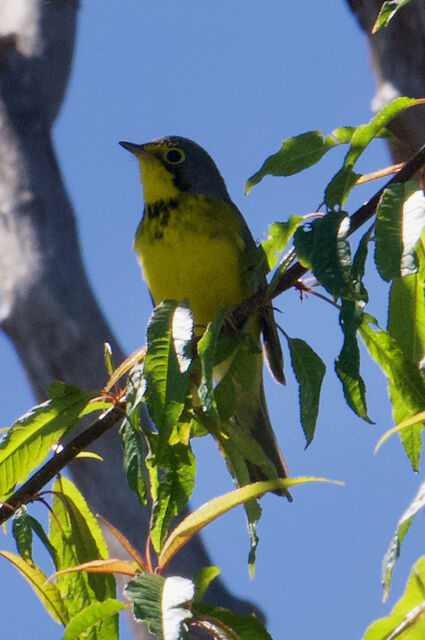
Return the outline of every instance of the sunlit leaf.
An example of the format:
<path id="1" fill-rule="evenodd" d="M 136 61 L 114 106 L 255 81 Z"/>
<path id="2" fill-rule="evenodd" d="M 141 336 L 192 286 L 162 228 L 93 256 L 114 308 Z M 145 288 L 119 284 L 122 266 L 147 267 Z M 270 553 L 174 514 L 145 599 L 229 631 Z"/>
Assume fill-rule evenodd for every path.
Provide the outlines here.
<path id="1" fill-rule="evenodd" d="M 194 602 L 201 602 L 210 584 L 220 573 L 220 568 L 213 566 L 208 566 L 201 569 L 196 573 L 193 579 L 195 586 L 195 595 Z"/>
<path id="2" fill-rule="evenodd" d="M 359 125 L 351 134 L 350 147 L 344 159 L 343 167 L 337 173 L 328 185 L 325 192 L 325 202 L 331 209 L 343 206 L 343 205 L 359 177 L 354 171 L 354 167 L 359 158 L 366 148 L 375 137 L 380 137 L 387 134 L 385 127 L 396 115 L 405 109 L 421 102 L 410 98 L 400 97 L 388 104 L 375 115 L 368 124 Z"/>
<path id="3" fill-rule="evenodd" d="M 54 514 L 50 519 L 50 540 L 57 552 L 57 570 L 66 569 L 96 559 L 107 559 L 108 552 L 98 522 L 90 511 L 84 499 L 74 485 L 66 478 L 60 478 L 55 483 L 54 487 L 53 510 Z M 112 575 L 100 574 L 73 573 L 58 576 L 57 585 L 67 602 L 71 618 L 94 602 L 115 597 L 115 581 Z M 117 620 L 109 619 L 101 627 L 110 625 L 111 633 L 115 633 Z"/>
<path id="4" fill-rule="evenodd" d="M 173 336 L 175 315 L 181 307 L 177 302 L 166 300 L 157 307 L 150 319 L 147 330 L 147 338 L 148 346 L 146 355 L 144 372 L 147 382 L 147 400 L 149 413 L 158 430 L 159 436 L 159 443 L 157 452 L 160 465 L 163 451 L 166 455 L 166 445 L 170 436 L 172 429 L 176 424 L 183 410 L 187 393 L 189 380 L 187 368 L 182 370 L 176 353 L 175 342 Z M 186 336 L 186 342 L 190 344 L 193 327 L 193 320 L 190 314 L 185 314 L 186 327 L 181 327 L 180 332 Z M 180 349 L 187 353 L 188 345 L 184 348 L 181 344 Z"/>
<path id="5" fill-rule="evenodd" d="M 155 634 L 159 640 L 180 640 L 184 635 L 185 626 L 184 622 L 192 617 L 192 612 L 185 605 L 192 601 L 195 593 L 194 584 L 190 580 L 179 577 L 165 578 L 157 575 L 144 573 L 129 581 L 125 589 L 125 594 L 134 604 L 134 614 L 137 619 L 146 623 L 150 631 Z"/>
<path id="6" fill-rule="evenodd" d="M 380 619 L 372 623 L 364 635 L 363 640 L 409 640 L 421 640 L 425 635 L 425 557 L 421 557 L 415 564 L 409 577 L 404 594 L 396 604 L 391 612 L 389 616 Z"/>
<path id="7" fill-rule="evenodd" d="M 420 487 L 415 498 L 403 514 L 398 522 L 396 530 L 383 560 L 382 573 L 382 583 L 384 590 L 384 601 L 386 600 L 389 592 L 394 565 L 400 555 L 402 543 L 406 534 L 417 514 L 425 508 L 425 482 Z"/>
<path id="8" fill-rule="evenodd" d="M 371 317 L 366 317 L 359 330 L 360 334 L 369 352 L 381 368 L 387 379 L 389 391 L 393 406 L 393 413 L 394 421 L 398 423 L 425 410 L 425 385 L 422 377 L 418 369 L 413 362 L 405 358 L 402 350 L 391 335 L 379 328 L 373 329 L 370 325 L 372 321 Z M 414 426 L 409 429 L 404 430 L 401 434 L 404 447 L 414 470 L 418 470 L 421 448 L 421 436 L 422 426 Z"/>
<path id="9" fill-rule="evenodd" d="M 108 559 L 94 560 L 90 561 L 64 569 L 58 571 L 52 576 L 54 577 L 61 576 L 72 573 L 79 573 L 83 572 L 92 573 L 109 573 L 113 574 L 116 573 L 124 575 L 135 576 L 138 572 L 136 567 L 132 562 L 109 558 Z"/>
<path id="10" fill-rule="evenodd" d="M 385 0 L 382 5 L 380 9 L 379 13 L 371 32 L 373 34 L 377 32 L 381 27 L 386 27 L 390 21 L 394 16 L 397 12 L 400 9 L 407 4 L 411 0 Z"/>
<path id="11" fill-rule="evenodd" d="M 127 606 L 123 603 L 117 600 L 111 598 L 101 602 L 97 602 L 92 604 L 72 618 L 67 626 L 64 634 L 61 640 L 79 640 L 84 637 L 84 633 L 94 625 L 100 623 L 107 618 L 114 616 Z M 109 629 L 107 640 L 118 640 L 118 631 L 114 635 Z"/>
<path id="12" fill-rule="evenodd" d="M 279 256 L 287 247 L 289 241 L 297 229 L 303 222 L 303 217 L 292 215 L 287 222 L 276 222 L 269 226 L 268 238 L 261 243 L 266 254 L 269 267 L 271 271 L 276 264 L 279 258 Z"/>
<path id="13" fill-rule="evenodd" d="M 325 153 L 340 143 L 339 141 L 331 136 L 324 137 L 320 131 L 312 131 L 288 139 L 284 141 L 280 150 L 276 153 L 266 159 L 259 171 L 250 177 L 246 184 L 245 193 L 249 193 L 250 189 L 256 184 L 260 182 L 266 175 L 287 176 L 297 173 L 319 162 Z"/>
<path id="14" fill-rule="evenodd" d="M 323 482 L 344 485 L 340 482 L 327 480 L 323 478 L 302 477 L 296 478 L 279 479 L 257 482 L 217 497 L 206 503 L 186 517 L 171 533 L 165 542 L 159 557 L 159 567 L 163 570 L 177 552 L 195 535 L 208 524 L 231 509 L 247 501 L 258 498 L 270 491 L 275 491 L 281 489 L 288 489 L 294 486 L 311 482 Z"/>
<path id="15" fill-rule="evenodd" d="M 65 602 L 62 598 L 61 593 L 57 586 L 47 581 L 47 577 L 39 568 L 27 563 L 19 555 L 4 551 L 0 551 L 0 555 L 9 560 L 19 571 L 33 589 L 47 611 L 52 617 L 56 621 L 61 624 L 66 625 L 69 619 L 68 611 Z"/>
<path id="16" fill-rule="evenodd" d="M 382 195 L 376 211 L 375 250 L 375 260 L 378 271 L 385 282 L 401 276 L 401 261 L 403 252 L 402 233 L 403 209 L 405 197 L 405 189 L 403 184 L 394 184 L 387 187 Z"/>
<path id="17" fill-rule="evenodd" d="M 69 432 L 76 424 L 80 413 L 89 400 L 95 394 L 83 391 L 78 386 L 59 383 L 52 383 L 49 388 L 50 400 L 34 407 L 22 416 L 18 420 L 5 435 L 0 443 L 0 496 L 6 496 L 14 486 L 25 479 L 48 455 L 52 447 L 61 437 L 65 432 Z"/>

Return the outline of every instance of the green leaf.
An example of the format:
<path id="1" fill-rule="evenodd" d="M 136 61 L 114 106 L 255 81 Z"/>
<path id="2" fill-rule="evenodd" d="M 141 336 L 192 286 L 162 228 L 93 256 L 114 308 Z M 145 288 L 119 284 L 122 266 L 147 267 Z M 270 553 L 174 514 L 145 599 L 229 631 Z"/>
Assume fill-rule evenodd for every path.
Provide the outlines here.
<path id="1" fill-rule="evenodd" d="M 194 613 L 201 622 L 204 620 L 204 628 L 214 633 L 213 637 L 227 640 L 273 640 L 260 621 L 254 615 L 240 615 L 221 607 L 199 603 L 194 609 Z"/>
<path id="2" fill-rule="evenodd" d="M 313 440 L 319 406 L 320 394 L 322 382 L 326 369 L 325 365 L 321 359 L 307 343 L 300 339 L 293 339 L 286 335 L 290 351 L 292 367 L 299 385 L 299 395 L 301 422 L 308 446 Z"/>
<path id="3" fill-rule="evenodd" d="M 69 619 L 66 601 L 62 599 L 61 593 L 58 587 L 51 582 L 47 582 L 48 578 L 40 569 L 26 562 L 19 555 L 4 551 L 0 551 L 0 555 L 7 559 L 18 569 L 21 574 L 30 585 L 48 612 L 55 621 L 61 624 L 66 625 Z"/>
<path id="4" fill-rule="evenodd" d="M 294 238 L 296 252 L 301 264 L 312 271 L 320 283 L 336 298 L 356 298 L 356 292 L 351 273 L 351 256 L 350 247 L 346 239 L 349 226 L 349 218 L 345 212 L 336 212 L 332 211 L 322 218 L 313 222 L 310 226 L 310 231 L 301 226 L 295 233 Z"/>
<path id="5" fill-rule="evenodd" d="M 344 300 L 342 304 L 339 321 L 344 334 L 344 341 L 342 349 L 335 363 L 335 370 L 343 386 L 344 395 L 348 405 L 357 415 L 372 424 L 372 422 L 367 413 L 366 394 L 366 387 L 360 373 L 360 354 L 357 341 L 357 331 L 361 325 L 363 316 L 363 312 L 362 305 L 356 302 Z"/>
<path id="6" fill-rule="evenodd" d="M 266 159 L 259 171 L 250 177 L 246 184 L 245 191 L 247 194 L 253 186 L 261 181 L 266 175 L 287 176 L 297 173 L 319 162 L 325 153 L 339 144 L 339 141 L 329 136 L 323 137 L 321 131 L 312 131 L 288 139 L 284 141 L 280 150 L 276 153 Z"/>
<path id="7" fill-rule="evenodd" d="M 334 208 L 343 205 L 348 196 L 355 184 L 358 175 L 354 173 L 353 167 L 365 149 L 375 137 L 387 137 L 386 126 L 396 115 L 405 109 L 419 102 L 410 98 L 400 97 L 388 104 L 380 111 L 375 115 L 369 123 L 358 126 L 351 134 L 351 143 L 344 160 L 343 167 L 337 173 L 328 185 L 325 194 L 325 201 L 329 208 Z"/>
<path id="8" fill-rule="evenodd" d="M 414 274 L 395 279 L 391 284 L 388 324 L 388 330 L 390 334 L 397 342 L 407 359 L 419 366 L 425 355 L 425 285 L 422 274 Z"/>
<path id="9" fill-rule="evenodd" d="M 188 446 L 179 443 L 169 448 L 169 455 L 168 460 L 169 468 L 166 472 L 165 477 L 160 481 L 152 511 L 150 533 L 154 549 L 159 553 L 172 520 L 186 505 L 194 489 L 196 469 L 196 459 Z"/>
<path id="10" fill-rule="evenodd" d="M 28 516 L 32 529 L 36 534 L 47 551 L 51 558 L 55 567 L 57 567 L 57 555 L 55 549 L 50 542 L 41 524 L 32 516 Z"/>
<path id="11" fill-rule="evenodd" d="M 269 269 L 272 270 L 278 261 L 280 255 L 285 249 L 296 230 L 303 222 L 303 217 L 292 215 L 287 222 L 276 222 L 269 226 L 267 239 L 261 243 L 262 246 L 266 254 Z"/>
<path id="12" fill-rule="evenodd" d="M 145 389 L 145 379 L 143 376 L 143 366 L 137 364 L 131 371 L 128 377 L 127 384 L 127 399 L 126 410 L 127 416 L 122 423 L 119 432 L 123 448 L 124 457 L 123 458 L 124 468 L 129 486 L 136 494 L 141 505 L 146 505 L 147 499 L 147 490 L 145 478 L 144 453 L 142 434 L 139 423 L 140 407 L 143 397 Z"/>
<path id="13" fill-rule="evenodd" d="M 125 604 L 113 598 L 110 598 L 101 602 L 96 602 L 90 605 L 72 618 L 67 626 L 64 634 L 62 640 L 80 640 L 80 638 L 85 637 L 84 633 L 95 625 L 112 616 L 116 616 L 122 609 L 126 608 Z M 115 634 L 109 626 L 108 635 L 103 634 L 101 628 L 96 637 L 106 640 L 119 640 L 117 625 Z"/>
<path id="14" fill-rule="evenodd" d="M 349 194 L 355 185 L 360 175 L 360 174 L 354 172 L 351 166 L 344 166 L 332 179 L 325 189 L 325 193 L 324 200 L 327 206 L 331 209 L 343 206 Z"/>
<path id="15" fill-rule="evenodd" d="M 384 601 L 386 601 L 390 587 L 393 570 L 396 562 L 400 554 L 402 543 L 407 532 L 418 513 L 424 509 L 425 505 L 425 482 L 420 487 L 414 499 L 407 509 L 403 514 L 398 522 L 396 530 L 383 560 L 382 575 L 382 583 L 384 590 Z"/>
<path id="16" fill-rule="evenodd" d="M 400 277 L 401 273 L 401 261 L 403 252 L 402 233 L 403 208 L 405 197 L 405 192 L 404 185 L 400 184 L 393 184 L 386 188 L 381 198 L 376 211 L 375 252 L 375 260 L 378 271 L 383 279 L 388 282 L 395 278 Z"/>
<path id="17" fill-rule="evenodd" d="M 125 418 L 122 423 L 119 432 L 123 448 L 123 462 L 128 484 L 131 489 L 135 492 L 141 505 L 145 506 L 147 502 L 147 488 L 144 474 L 143 445 L 140 429 L 138 427 L 138 416 L 136 411 L 130 419 Z"/>
<path id="18" fill-rule="evenodd" d="M 208 416 L 213 419 L 218 419 L 217 407 L 214 395 L 213 382 L 213 373 L 214 367 L 217 363 L 217 352 L 221 329 L 228 311 L 228 307 L 222 307 L 217 313 L 214 319 L 208 326 L 204 334 L 198 343 L 198 355 L 200 359 L 201 365 L 202 378 L 198 388 L 198 392 L 202 407 Z"/>
<path id="19" fill-rule="evenodd" d="M 61 437 L 65 432 L 69 432 L 77 423 L 79 415 L 88 401 L 95 394 L 83 391 L 74 385 L 59 383 L 54 383 L 48 388 L 52 399 L 36 406 L 19 418 L 15 424 L 7 431 L 0 444 L 0 497 L 6 497 L 15 485 L 23 481 L 48 455 L 52 447 Z"/>
<path id="20" fill-rule="evenodd" d="M 374 330 L 368 325 L 373 321 L 370 317 L 366 316 L 359 330 L 361 336 L 370 354 L 381 368 L 388 381 L 389 393 L 392 401 L 394 422 L 397 424 L 425 409 L 425 384 L 417 367 L 410 360 L 406 359 L 402 350 L 392 336 L 381 329 Z M 422 425 L 403 430 L 401 436 L 404 447 L 414 470 L 418 471 L 421 447 L 421 437 Z"/>
<path id="21" fill-rule="evenodd" d="M 73 484 L 66 478 L 61 477 L 54 483 L 53 513 L 50 519 L 50 540 L 57 553 L 57 570 L 65 569 L 99 558 L 105 559 L 109 554 L 99 526 L 95 518 L 89 509 L 84 499 Z M 57 585 L 66 600 L 70 616 L 73 617 L 92 603 L 115 597 L 115 579 L 109 574 L 73 572 L 68 574 L 57 576 Z M 102 634 L 108 628 L 112 634 L 116 634 L 116 619 L 109 619 L 102 624 Z M 99 639 L 103 636 L 92 636 Z"/>
<path id="22" fill-rule="evenodd" d="M 379 13 L 371 32 L 373 34 L 377 32 L 381 27 L 386 27 L 397 11 L 407 4 L 411 0 L 385 0 L 382 5 L 380 9 Z"/>
<path id="23" fill-rule="evenodd" d="M 423 247 L 420 242 L 421 237 L 425 226 L 425 197 L 423 192 L 416 181 L 410 181 L 404 184 L 405 194 L 405 200 L 403 208 L 402 236 L 403 248 L 403 252 L 401 260 L 401 275 L 403 276 L 418 272 L 420 259 L 418 253 L 423 255 Z"/>
<path id="24" fill-rule="evenodd" d="M 421 640 L 425 635 L 425 618 L 423 614 L 425 610 L 425 557 L 421 557 L 415 564 L 409 577 L 404 594 L 394 607 L 389 616 L 380 619 L 372 623 L 364 635 L 363 640 L 394 640 L 399 638 L 405 640 Z"/>
<path id="25" fill-rule="evenodd" d="M 134 604 L 134 614 L 137 619 L 146 623 L 149 630 L 157 636 L 158 640 L 179 640 L 185 637 L 186 626 L 184 622 L 192 617 L 192 612 L 184 606 L 192 601 L 195 591 L 193 583 L 187 579 L 179 577 L 165 578 L 161 576 L 145 573 L 130 580 L 125 589 L 125 594 Z"/>
<path id="26" fill-rule="evenodd" d="M 312 482 L 323 482 L 342 485 L 344 483 L 313 477 L 300 477 L 296 478 L 277 479 L 257 482 L 232 491 L 212 499 L 191 513 L 178 524 L 168 537 L 161 551 L 158 561 L 159 570 L 163 571 L 178 551 L 208 524 L 228 511 L 248 501 L 257 499 L 269 491 L 274 491 L 283 489 L 287 490 L 291 487 Z"/>
<path id="27" fill-rule="evenodd" d="M 189 381 L 187 362 L 187 355 L 193 332 L 193 320 L 191 316 L 181 309 L 188 309 L 174 301 L 165 300 L 157 307 L 150 319 L 147 330 L 147 350 L 144 363 L 144 372 L 147 382 L 147 389 L 146 393 L 149 413 L 159 432 L 158 457 L 158 463 L 161 464 L 162 456 L 167 454 L 167 444 L 173 428 L 176 424 L 184 408 Z M 179 342 L 179 356 L 176 350 L 176 337 Z"/>
<path id="28" fill-rule="evenodd" d="M 32 555 L 32 527 L 29 514 L 26 507 L 23 506 L 15 512 L 13 519 L 13 535 L 15 539 L 18 551 L 24 561 L 33 566 L 34 566 Z"/>
<path id="29" fill-rule="evenodd" d="M 209 566 L 198 570 L 193 579 L 195 587 L 195 593 L 194 602 L 198 603 L 202 601 L 208 588 L 210 584 L 220 573 L 220 568 L 213 566 Z"/>

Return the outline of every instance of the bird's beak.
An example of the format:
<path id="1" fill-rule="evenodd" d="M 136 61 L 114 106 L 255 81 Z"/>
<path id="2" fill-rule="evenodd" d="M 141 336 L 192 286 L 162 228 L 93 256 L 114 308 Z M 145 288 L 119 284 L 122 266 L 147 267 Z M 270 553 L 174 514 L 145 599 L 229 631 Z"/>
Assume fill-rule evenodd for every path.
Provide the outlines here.
<path id="1" fill-rule="evenodd" d="M 137 156 L 143 155 L 146 156 L 151 156 L 152 158 L 152 154 L 147 151 L 144 144 L 140 145 L 131 142 L 121 141 L 118 143 L 127 150 Z"/>

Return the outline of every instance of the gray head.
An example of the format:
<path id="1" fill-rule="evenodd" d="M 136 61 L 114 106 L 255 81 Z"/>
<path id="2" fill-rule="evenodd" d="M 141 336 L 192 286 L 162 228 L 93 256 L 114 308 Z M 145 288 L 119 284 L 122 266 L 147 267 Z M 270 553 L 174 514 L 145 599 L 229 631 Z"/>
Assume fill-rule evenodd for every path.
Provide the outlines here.
<path id="1" fill-rule="evenodd" d="M 214 161 L 204 149 L 196 143 L 186 138 L 177 136 L 166 136 L 154 140 L 148 143 L 139 145 L 127 142 L 119 142 L 122 146 L 137 156 L 142 165 L 144 156 L 153 157 L 160 161 L 162 165 L 172 176 L 173 183 L 177 189 L 195 194 L 210 195 L 222 200 L 229 200 L 228 192 L 224 181 Z"/>

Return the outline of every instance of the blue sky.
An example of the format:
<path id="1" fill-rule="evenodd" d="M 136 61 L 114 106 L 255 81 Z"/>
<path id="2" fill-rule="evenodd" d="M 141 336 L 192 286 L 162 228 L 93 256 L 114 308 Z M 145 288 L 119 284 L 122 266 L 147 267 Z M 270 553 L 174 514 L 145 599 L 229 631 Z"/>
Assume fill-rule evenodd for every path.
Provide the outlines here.
<path id="1" fill-rule="evenodd" d="M 342 150 L 334 150 L 318 167 L 289 179 L 267 178 L 244 198 L 244 182 L 287 137 L 318 128 L 328 133 L 335 127 L 368 122 L 374 89 L 364 37 L 342 0 L 252 3 L 237 0 L 221 4 L 202 0 L 174 0 L 105 2 L 94 0 L 82 3 L 71 83 L 53 135 L 67 187 L 75 206 L 83 253 L 89 276 L 104 312 L 128 353 L 142 344 L 151 304 L 130 246 L 143 207 L 136 161 L 116 143 L 121 139 L 142 143 L 160 135 L 173 134 L 190 137 L 206 148 L 218 164 L 234 200 L 244 214 L 255 238 L 260 238 L 270 222 L 316 210 L 328 179 L 339 167 Z M 274 639 L 359 639 L 371 620 L 386 614 L 402 590 L 409 568 L 418 556 L 423 524 L 419 519 L 406 540 L 388 604 L 381 605 L 380 565 L 398 518 L 413 497 L 419 483 L 411 471 L 396 437 L 389 441 L 377 456 L 372 455 L 375 442 L 392 424 L 385 383 L 377 368 L 363 351 L 363 373 L 368 389 L 369 413 L 376 423 L 373 427 L 355 417 L 346 406 L 332 364 L 342 344 L 335 309 L 312 297 L 301 300 L 296 292 L 288 292 L 277 301 L 280 322 L 290 336 L 306 339 L 324 359 L 327 369 L 315 440 L 307 451 L 298 416 L 297 387 L 288 366 L 286 389 L 267 379 L 266 390 L 271 417 L 293 475 L 317 475 L 347 481 L 347 488 L 313 485 L 295 489 L 293 505 L 272 496 L 264 498 L 256 577 L 250 582 L 247 569 L 248 539 L 242 510 L 229 514 L 206 529 L 205 538 L 213 559 L 232 590 L 258 603 L 268 615 L 268 628 Z M 2 560 L 0 578 L 0 614 L 9 622 L 15 640 L 61 638 L 61 628 L 51 621 L 21 577 Z M 34 402 L 10 342 L 0 335 L 0 354 L 4 373 L 1 391 L 1 427 L 7 427 Z M 197 505 L 231 488 L 229 477 L 212 441 L 205 439 L 195 445 L 199 458 L 199 476 L 193 502 Z M 365 172 L 389 163 L 385 147 L 378 142 L 359 166 Z M 372 277 L 369 286 L 376 301 L 370 310 L 385 324 L 386 289 Z M 373 191 L 363 186 L 349 204 L 352 212 Z M 13 541 L 2 536 L 0 548 L 13 548 Z"/>

